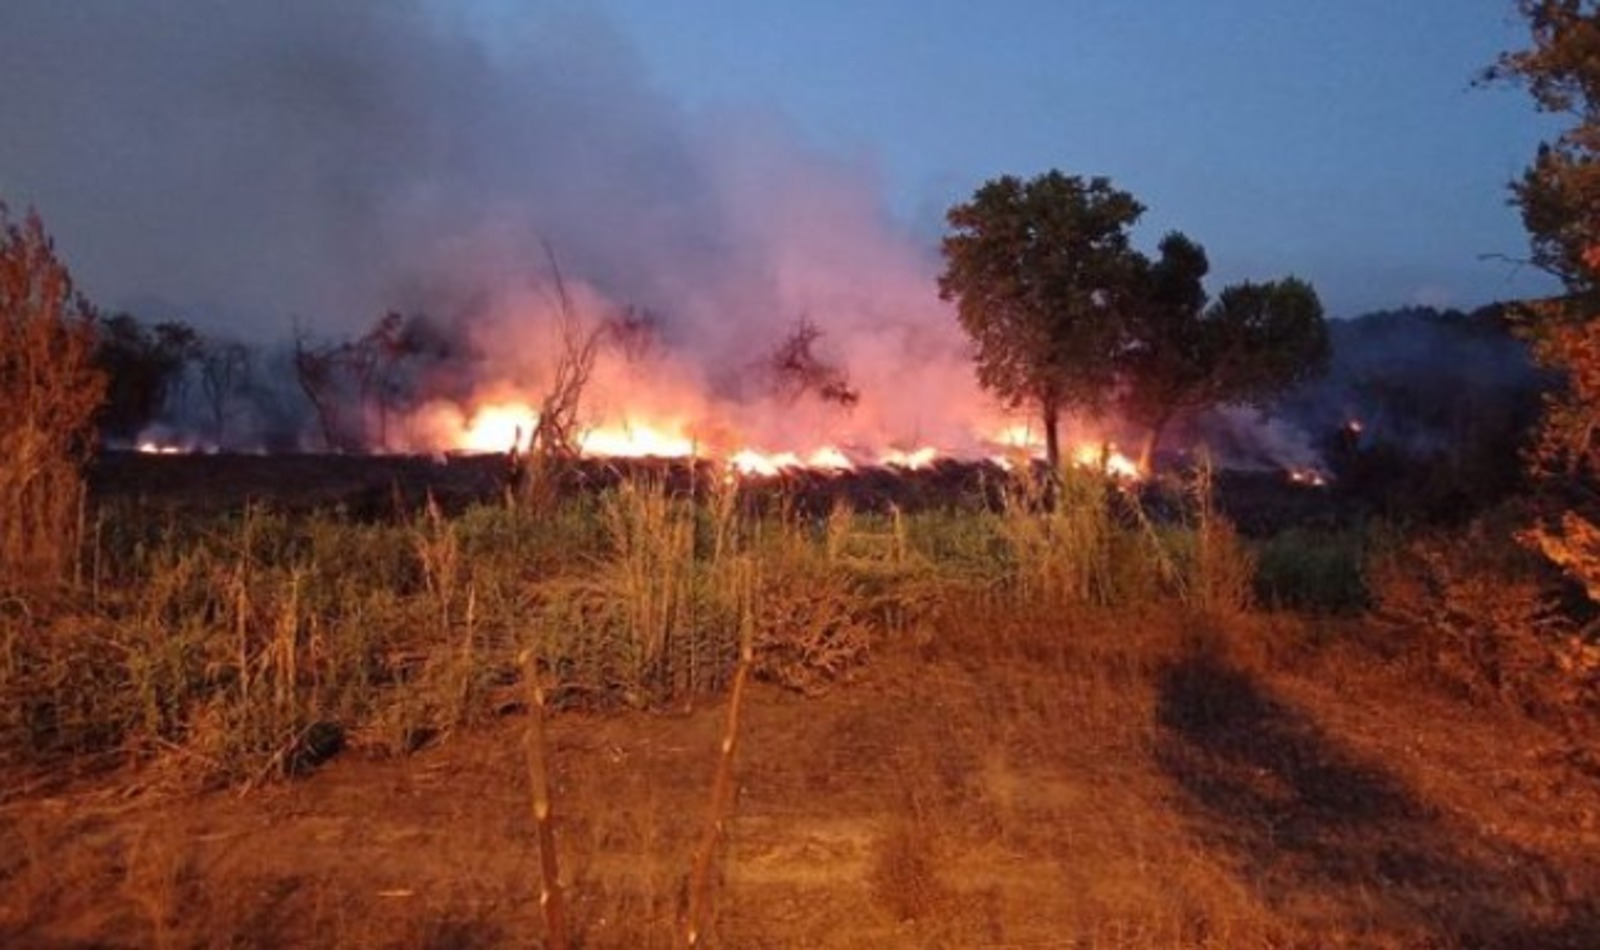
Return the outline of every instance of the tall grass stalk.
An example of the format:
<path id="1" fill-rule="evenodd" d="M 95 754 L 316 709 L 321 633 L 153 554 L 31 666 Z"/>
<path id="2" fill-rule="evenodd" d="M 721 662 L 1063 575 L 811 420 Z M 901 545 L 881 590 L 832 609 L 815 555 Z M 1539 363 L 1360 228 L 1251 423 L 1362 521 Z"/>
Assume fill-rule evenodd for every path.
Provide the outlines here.
<path id="1" fill-rule="evenodd" d="M 1195 533 L 1196 553 L 1192 580 L 1188 587 L 1190 600 L 1202 610 L 1220 614 L 1237 614 L 1252 607 L 1255 561 L 1229 521 L 1217 510 L 1215 503 L 1214 471 L 1209 456 L 1203 457 L 1193 476 L 1189 489 L 1195 516 Z"/>
<path id="2" fill-rule="evenodd" d="M 1112 545 L 1115 528 L 1109 506 L 1110 484 L 1103 475 L 1068 466 L 1052 477 L 1027 472 L 1013 479 L 1004 492 L 999 531 L 1009 548 L 1015 596 L 1022 600 L 1064 604 L 1106 604 L 1116 599 L 1112 573 Z"/>
<path id="3" fill-rule="evenodd" d="M 754 636 L 753 614 L 747 612 L 741 623 L 739 660 L 735 672 L 719 748 L 719 755 L 703 832 L 690 872 L 687 888 L 688 899 L 684 925 L 685 946 L 698 947 L 711 909 L 711 872 L 718 851 L 726 835 L 726 824 L 733 797 L 733 771 L 740 733 L 741 715 L 747 683 L 753 667 Z M 746 599 L 753 592 L 747 586 Z M 749 584 L 747 573 L 744 580 Z"/>
<path id="4" fill-rule="evenodd" d="M 540 883 L 539 902 L 546 929 L 546 946 L 552 950 L 565 950 L 569 945 L 566 917 L 555 836 L 545 728 L 545 696 L 535 656 L 531 650 L 524 650 L 520 657 L 523 679 L 528 693 L 529 721 L 523 741 L 533 803 L 533 813 L 540 854 Z"/>

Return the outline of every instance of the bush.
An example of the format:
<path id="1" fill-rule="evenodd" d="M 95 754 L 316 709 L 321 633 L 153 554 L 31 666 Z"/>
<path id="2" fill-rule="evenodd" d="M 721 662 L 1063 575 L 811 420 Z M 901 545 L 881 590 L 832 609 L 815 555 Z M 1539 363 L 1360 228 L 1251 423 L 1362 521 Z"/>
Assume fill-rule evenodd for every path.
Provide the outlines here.
<path id="1" fill-rule="evenodd" d="M 1520 517 L 1502 510 L 1498 517 L 1476 520 L 1462 533 L 1419 538 L 1374 563 L 1373 592 L 1382 617 L 1402 623 L 1424 663 L 1475 699 L 1509 702 L 1534 712 L 1560 713 L 1596 702 L 1600 667 L 1590 661 L 1592 645 L 1562 608 L 1563 583 L 1546 562 L 1515 540 L 1512 527 Z"/>
<path id="2" fill-rule="evenodd" d="M 21 225 L 9 221 L 6 207 L 0 203 L 0 448 L 0 577 L 14 583 L 61 578 L 76 552 L 83 487 L 81 467 L 91 448 L 91 425 L 104 393 L 104 378 L 91 364 L 93 339 L 89 307 L 74 291 L 68 270 L 58 261 L 38 215 L 30 213 Z"/>
<path id="3" fill-rule="evenodd" d="M 1326 531 L 1288 529 L 1260 544 L 1257 549 L 1254 589 L 1259 602 L 1273 607 L 1329 613 L 1354 613 L 1365 609 L 1369 600 L 1364 567 L 1365 535 L 1359 530 Z"/>

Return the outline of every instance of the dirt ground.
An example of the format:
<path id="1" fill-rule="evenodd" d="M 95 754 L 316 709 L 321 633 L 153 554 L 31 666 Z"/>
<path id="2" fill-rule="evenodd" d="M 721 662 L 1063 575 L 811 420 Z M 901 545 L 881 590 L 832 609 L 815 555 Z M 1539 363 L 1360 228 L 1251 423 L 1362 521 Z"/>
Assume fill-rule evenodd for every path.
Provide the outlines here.
<path id="1" fill-rule="evenodd" d="M 811 698 L 759 683 L 749 692 L 736 768 L 737 794 L 714 885 L 710 945 L 732 947 L 1600 946 L 1600 777 L 1592 729 L 1536 723 L 1508 710 L 1467 705 L 1357 640 L 1381 639 L 1382 631 L 1314 628 L 1299 620 L 1041 617 L 930 631 L 882 646 L 856 681 Z M 538 856 L 522 742 L 529 716 L 514 712 L 402 759 L 374 760 L 349 751 L 307 778 L 245 790 L 188 790 L 172 758 L 98 774 L 34 773 L 7 777 L 0 802 L 0 944 L 22 947 L 219 946 L 539 946 Z M 582 947 L 675 946 L 693 849 L 703 829 L 725 709 L 722 703 L 668 714 L 557 712 L 548 723 L 559 852 L 571 926 Z"/>

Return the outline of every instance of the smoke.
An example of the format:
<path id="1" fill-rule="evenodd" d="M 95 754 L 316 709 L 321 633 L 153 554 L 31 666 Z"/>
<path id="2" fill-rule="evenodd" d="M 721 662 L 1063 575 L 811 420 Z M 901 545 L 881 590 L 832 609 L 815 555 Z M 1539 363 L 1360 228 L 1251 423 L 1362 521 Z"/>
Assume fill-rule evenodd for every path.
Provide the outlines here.
<path id="1" fill-rule="evenodd" d="M 0 144 L 0 183 L 12 201 L 37 203 L 97 296 L 119 300 L 157 297 L 208 316 L 279 330 L 292 314 L 327 329 L 352 330 L 389 305 L 462 303 L 453 296 L 495 286 L 534 263 L 537 237 L 557 242 L 578 268 L 625 294 L 643 291 L 661 276 L 652 248 L 671 247 L 681 263 L 695 247 L 715 255 L 713 201 L 681 116 L 648 89 L 627 46 L 597 19 L 554 13 L 529 19 L 515 59 L 495 59 L 468 33 L 417 2 L 225 4 L 195 0 L 50 2 L 10 3 L 0 42 L 0 109 L 11 125 Z"/>
<path id="2" fill-rule="evenodd" d="M 649 347 L 603 352 L 585 397 L 590 420 L 614 426 L 649 425 L 713 451 L 747 447 L 805 452 L 826 445 L 984 453 L 1006 420 L 976 386 L 967 344 L 949 307 L 936 298 L 937 255 L 889 216 L 873 168 L 812 149 L 778 116 L 748 110 L 688 111 L 653 88 L 634 47 L 599 13 L 561 2 L 505 4 L 487 31 L 444 2 L 296 0 L 252 4 L 191 0 L 11 0 L 0 37 L 0 198 L 39 209 L 91 299 L 150 320 L 185 319 L 209 333 L 266 343 L 230 430 L 259 444 L 313 446 L 317 429 L 293 384 L 292 326 L 323 342 L 359 336 L 387 311 L 427 315 L 464 345 L 413 378 L 409 421 L 388 431 L 392 448 L 434 449 L 458 440 L 476 405 L 536 402 L 560 347 L 561 293 L 590 324 L 626 314 L 648 315 Z M 1224 457 L 1303 465 L 1315 447 L 1303 436 L 1384 408 L 1349 404 L 1371 369 L 1358 366 L 1264 422 L 1253 413 L 1216 414 L 1191 437 L 1216 443 Z M 857 398 L 851 406 L 777 391 L 767 360 L 802 322 L 820 329 L 814 355 L 844 375 Z"/>
<path id="3" fill-rule="evenodd" d="M 935 295 L 936 260 L 888 219 L 872 171 L 814 151 L 773 116 L 732 112 L 689 114 L 652 88 L 634 50 L 601 15 L 549 3 L 496 23 L 501 41 L 487 46 L 462 18 L 413 0 L 377 4 L 295 0 L 264 4 L 24 0 L 9 5 L 0 41 L 0 196 L 40 208 L 85 290 L 102 303 L 255 340 L 283 339 L 292 322 L 323 339 L 357 334 L 389 309 L 466 325 L 484 359 L 473 371 L 484 392 L 536 387 L 551 354 L 556 270 L 590 317 L 632 308 L 655 315 L 660 347 L 645 367 L 603 360 L 592 396 L 602 412 L 636 404 L 777 445 L 787 439 L 966 442 L 992 409 L 977 391 L 955 319 Z M 854 410 L 778 401 L 760 386 L 758 364 L 803 319 L 824 331 L 819 344 L 862 392 Z"/>

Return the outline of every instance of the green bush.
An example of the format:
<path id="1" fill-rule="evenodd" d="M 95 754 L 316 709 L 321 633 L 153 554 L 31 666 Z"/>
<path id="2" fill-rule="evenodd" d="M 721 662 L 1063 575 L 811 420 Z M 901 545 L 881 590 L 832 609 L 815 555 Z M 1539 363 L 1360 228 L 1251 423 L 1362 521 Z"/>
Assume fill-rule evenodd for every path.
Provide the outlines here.
<path id="1" fill-rule="evenodd" d="M 1364 609 L 1369 601 L 1365 570 L 1366 538 L 1361 530 L 1324 531 L 1289 529 L 1261 543 L 1256 551 L 1255 593 L 1260 603 L 1276 608 L 1331 613 L 1351 613 Z"/>

